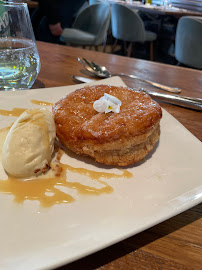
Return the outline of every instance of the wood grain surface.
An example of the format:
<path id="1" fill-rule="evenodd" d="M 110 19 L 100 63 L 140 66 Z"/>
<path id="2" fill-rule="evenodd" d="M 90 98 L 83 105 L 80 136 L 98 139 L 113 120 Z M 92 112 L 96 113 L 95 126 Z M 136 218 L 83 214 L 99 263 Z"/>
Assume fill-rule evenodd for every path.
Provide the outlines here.
<path id="1" fill-rule="evenodd" d="M 86 269 L 114 270 L 121 269 L 127 270 L 138 269 L 152 270 L 159 269 L 176 269 L 180 270 L 195 269 L 201 269 L 202 261 L 202 204 L 201 204 L 145 231 L 105 249 L 80 260 L 59 268 L 60 270 L 69 269 L 75 270 Z M 113 73 L 117 73 L 122 72 L 139 76 L 160 83 L 182 88 L 182 95 L 202 98 L 202 71 L 192 69 L 173 66 L 147 61 L 107 54 L 75 48 L 47 43 L 37 42 L 39 52 L 41 61 L 41 70 L 33 88 L 51 87 L 78 84 L 72 79 L 72 75 L 88 76 L 89 75 L 77 60 L 77 57 L 85 57 L 107 67 Z M 200 140 L 202 141 L 202 113 L 200 112 L 160 102 L 160 105 L 177 119 Z M 158 91 L 158 89 L 136 80 L 124 80 L 128 86 L 137 89 L 143 87 L 146 89 Z"/>

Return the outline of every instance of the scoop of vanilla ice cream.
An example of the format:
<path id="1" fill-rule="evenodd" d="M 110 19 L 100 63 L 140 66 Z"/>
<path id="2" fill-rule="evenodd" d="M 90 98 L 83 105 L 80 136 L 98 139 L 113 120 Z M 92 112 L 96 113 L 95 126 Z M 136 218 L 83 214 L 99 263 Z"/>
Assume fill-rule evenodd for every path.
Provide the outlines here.
<path id="1" fill-rule="evenodd" d="M 48 169 L 54 149 L 54 141 L 56 136 L 56 132 L 55 123 L 53 118 L 52 113 L 47 110 L 34 109 L 30 109 L 21 114 L 15 122 L 11 128 L 7 136 L 2 149 L 2 164 L 6 172 L 11 175 L 17 177 L 24 178 L 28 178 L 39 174 L 44 172 Z"/>

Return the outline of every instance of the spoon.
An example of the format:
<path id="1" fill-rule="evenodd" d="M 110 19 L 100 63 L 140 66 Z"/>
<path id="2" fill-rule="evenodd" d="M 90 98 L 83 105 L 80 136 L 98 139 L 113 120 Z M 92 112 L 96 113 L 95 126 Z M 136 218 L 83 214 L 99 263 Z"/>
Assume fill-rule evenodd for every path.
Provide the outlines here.
<path id="1" fill-rule="evenodd" d="M 148 80 L 140 78 L 134 75 L 124 74 L 125 73 L 113 74 L 113 75 L 105 68 L 107 67 L 101 66 L 84 58 L 78 58 L 78 60 L 88 71 L 97 76 L 103 78 L 108 78 L 114 76 L 122 76 L 131 78 L 139 80 L 147 83 L 158 88 L 162 89 L 162 90 L 174 93 L 180 93 L 181 91 L 181 89 L 167 86 Z"/>

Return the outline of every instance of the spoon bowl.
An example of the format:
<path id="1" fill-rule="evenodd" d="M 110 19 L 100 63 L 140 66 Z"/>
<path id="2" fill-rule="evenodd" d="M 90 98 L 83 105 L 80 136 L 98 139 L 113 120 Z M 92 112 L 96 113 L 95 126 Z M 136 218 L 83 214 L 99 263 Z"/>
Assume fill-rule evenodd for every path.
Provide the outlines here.
<path id="1" fill-rule="evenodd" d="M 117 73 L 119 74 L 112 74 L 103 66 L 101 66 L 92 61 L 90 61 L 85 58 L 78 58 L 78 60 L 89 72 L 98 77 L 103 78 L 108 78 L 114 76 L 119 76 L 128 77 L 134 79 L 136 79 L 151 85 L 162 90 L 174 93 L 180 93 L 181 91 L 181 89 L 177 88 L 175 88 L 164 85 L 144 79 L 141 78 L 131 74 Z"/>
<path id="2" fill-rule="evenodd" d="M 88 71 L 92 73 L 96 76 L 103 78 L 107 78 L 111 77 L 111 76 L 110 72 L 105 68 L 107 67 L 101 66 L 100 66 L 84 58 L 78 58 L 78 60 Z"/>

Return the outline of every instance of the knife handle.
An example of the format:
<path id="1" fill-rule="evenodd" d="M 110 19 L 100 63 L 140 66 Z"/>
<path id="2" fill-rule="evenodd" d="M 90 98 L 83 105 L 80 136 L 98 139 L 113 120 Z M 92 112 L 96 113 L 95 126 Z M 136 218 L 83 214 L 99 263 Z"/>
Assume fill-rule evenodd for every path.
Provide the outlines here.
<path id="1" fill-rule="evenodd" d="M 184 96 L 169 94 L 164 93 L 160 93 L 152 91 L 141 89 L 143 91 L 148 94 L 152 97 L 160 100 L 166 102 L 183 107 L 184 107 L 188 108 L 202 111 L 202 99 L 198 98 L 193 98 Z"/>

